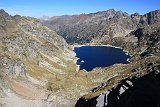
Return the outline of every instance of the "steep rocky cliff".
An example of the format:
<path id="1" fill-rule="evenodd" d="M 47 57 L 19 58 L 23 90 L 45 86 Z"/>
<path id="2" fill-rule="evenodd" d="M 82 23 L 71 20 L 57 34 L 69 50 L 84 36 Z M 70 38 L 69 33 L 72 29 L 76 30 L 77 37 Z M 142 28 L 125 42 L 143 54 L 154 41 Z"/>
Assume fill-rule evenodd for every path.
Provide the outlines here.
<path id="1" fill-rule="evenodd" d="M 101 41 L 102 42 L 115 37 L 123 37 L 130 33 L 132 31 L 137 29 L 138 28 L 156 23 L 156 22 L 160 21 L 160 11 L 158 10 L 153 11 L 143 15 L 140 15 L 137 13 L 130 15 L 124 12 L 120 11 L 115 11 L 114 9 L 110 9 L 110 10 L 98 12 L 96 13 L 87 14 L 75 15 L 70 16 L 68 15 L 54 17 L 50 18 L 47 20 L 42 20 L 42 23 L 52 29 L 56 31 L 66 39 L 68 43 L 78 43 L 82 44 L 92 42 L 96 43 Z"/>

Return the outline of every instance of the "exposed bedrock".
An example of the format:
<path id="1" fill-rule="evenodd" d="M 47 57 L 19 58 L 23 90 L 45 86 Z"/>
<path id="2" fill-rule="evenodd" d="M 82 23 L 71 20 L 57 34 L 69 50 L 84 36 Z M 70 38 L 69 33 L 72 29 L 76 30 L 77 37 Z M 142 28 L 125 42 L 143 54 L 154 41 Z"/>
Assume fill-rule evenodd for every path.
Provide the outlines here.
<path id="1" fill-rule="evenodd" d="M 108 92 L 106 92 L 102 94 L 101 95 L 88 100 L 83 99 L 85 98 L 80 98 L 77 102 L 76 107 L 160 107 L 160 72 L 160 65 L 157 66 L 152 68 L 150 73 L 139 78 L 135 77 L 125 79 L 121 81 L 119 85 L 116 86 L 116 88 L 114 88 Z"/>

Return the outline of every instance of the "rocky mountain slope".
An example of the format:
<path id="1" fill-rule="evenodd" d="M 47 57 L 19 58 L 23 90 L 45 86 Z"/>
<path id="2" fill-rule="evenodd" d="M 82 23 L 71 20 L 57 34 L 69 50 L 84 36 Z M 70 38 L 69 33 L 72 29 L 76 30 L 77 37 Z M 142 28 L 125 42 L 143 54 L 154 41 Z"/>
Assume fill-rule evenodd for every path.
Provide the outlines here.
<path id="1" fill-rule="evenodd" d="M 158 107 L 160 104 L 160 98 L 159 91 L 160 85 L 159 78 L 160 74 L 159 72 L 160 68 L 160 64 L 156 63 L 145 63 L 148 65 L 143 65 L 143 67 L 145 68 L 141 69 L 142 65 L 141 67 L 140 65 L 138 69 L 132 69 L 132 71 L 125 72 L 131 75 L 127 77 L 127 74 L 123 74 L 124 78 L 123 80 L 119 81 L 118 85 L 115 81 L 123 77 L 116 76 L 113 78 L 102 84 L 102 86 L 95 88 L 92 92 L 92 94 L 89 94 L 79 99 L 76 105 L 76 107 Z M 112 88 L 110 88 L 110 86 L 112 83 Z"/>
<path id="2" fill-rule="evenodd" d="M 42 20 L 42 23 L 52 29 L 56 31 L 67 40 L 68 43 L 77 43 L 81 44 L 93 42 L 96 43 L 100 41 L 105 41 L 110 38 L 119 37 L 123 37 L 130 33 L 132 31 L 142 27 L 145 26 L 153 24 L 159 21 L 160 21 L 160 11 L 158 10 L 153 11 L 143 15 L 139 15 L 138 13 L 133 13 L 135 14 L 130 15 L 124 12 L 120 11 L 115 11 L 114 9 L 110 9 L 110 10 L 98 12 L 96 13 L 87 14 L 75 15 L 69 16 L 71 15 L 57 16 L 53 17 L 48 19 L 49 20 Z"/>
<path id="3" fill-rule="evenodd" d="M 75 96 L 76 98 L 75 91 L 71 92 L 72 88 L 67 81 L 67 78 L 75 74 L 76 66 L 74 62 L 75 56 L 73 52 L 64 39 L 55 32 L 44 26 L 36 19 L 28 17 L 22 17 L 18 15 L 14 16 L 11 16 L 3 10 L 0 10 L 0 106 L 3 107 L 45 107 L 50 106 L 58 107 L 66 105 L 70 107 L 73 102 L 72 102 Z M 74 94 L 74 97 L 67 98 L 67 95 L 71 95 Z"/>
<path id="4" fill-rule="evenodd" d="M 116 46 L 121 47 L 128 51 L 132 56 L 131 63 L 127 65 L 125 69 L 120 69 L 122 68 L 117 67 L 117 70 L 113 70 L 111 71 L 113 74 L 108 75 L 103 78 L 103 80 L 102 84 L 97 87 L 96 87 L 88 94 L 79 99 L 76 105 L 76 107 L 152 107 L 150 106 L 155 107 L 160 106 L 159 100 L 160 98 L 159 93 L 160 81 L 159 83 L 160 63 L 160 26 L 159 22 L 157 22 L 153 24 L 148 26 L 142 27 L 133 31 L 124 37 L 119 37 L 113 38 L 109 40 L 107 40 L 102 44 L 110 44 Z M 108 70 L 104 70 L 104 72 L 106 71 Z"/>

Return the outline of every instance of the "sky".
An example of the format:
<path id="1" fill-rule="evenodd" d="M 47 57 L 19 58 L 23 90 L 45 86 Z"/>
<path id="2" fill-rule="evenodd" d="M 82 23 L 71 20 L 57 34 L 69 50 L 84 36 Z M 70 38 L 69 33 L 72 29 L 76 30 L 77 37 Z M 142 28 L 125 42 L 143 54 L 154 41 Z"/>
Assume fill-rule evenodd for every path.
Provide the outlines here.
<path id="1" fill-rule="evenodd" d="M 160 0 L 0 0 L 0 9 L 3 9 L 7 12 L 12 15 L 14 15 L 18 14 L 24 16 L 29 16 L 38 18 L 44 16 L 52 16 L 69 15 L 86 13 L 92 13 L 100 11 L 102 11 L 110 9 L 114 9 L 118 11 L 120 10 L 126 12 L 130 14 L 137 12 L 141 14 L 144 14 L 150 11 L 160 9 Z"/>

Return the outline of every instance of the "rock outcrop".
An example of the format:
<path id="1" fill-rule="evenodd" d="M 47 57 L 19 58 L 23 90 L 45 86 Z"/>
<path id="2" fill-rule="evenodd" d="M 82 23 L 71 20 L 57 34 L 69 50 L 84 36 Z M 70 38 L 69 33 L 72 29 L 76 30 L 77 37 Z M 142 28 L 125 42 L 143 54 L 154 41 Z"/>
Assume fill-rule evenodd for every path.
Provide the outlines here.
<path id="1" fill-rule="evenodd" d="M 148 70 L 149 73 L 143 76 L 137 77 L 138 76 L 128 78 L 123 80 L 114 88 L 108 91 L 103 93 L 99 96 L 97 98 L 97 96 L 88 100 L 87 100 L 83 98 L 79 99 L 75 107 L 156 107 L 160 106 L 160 92 L 159 94 L 160 85 L 159 87 L 160 81 L 159 83 L 160 76 L 159 72 L 160 68 L 159 64 L 158 66 L 150 63 L 150 64 L 146 66 L 151 67 L 153 68 Z"/>

